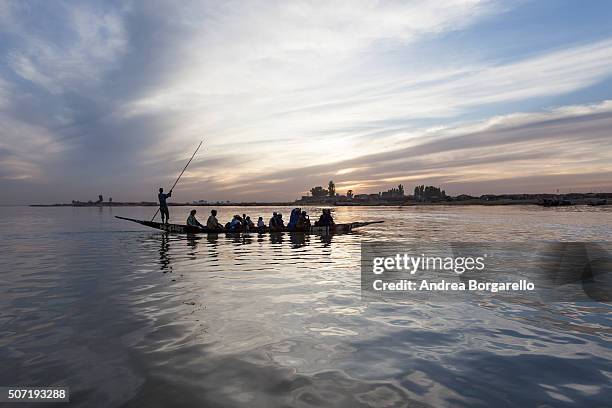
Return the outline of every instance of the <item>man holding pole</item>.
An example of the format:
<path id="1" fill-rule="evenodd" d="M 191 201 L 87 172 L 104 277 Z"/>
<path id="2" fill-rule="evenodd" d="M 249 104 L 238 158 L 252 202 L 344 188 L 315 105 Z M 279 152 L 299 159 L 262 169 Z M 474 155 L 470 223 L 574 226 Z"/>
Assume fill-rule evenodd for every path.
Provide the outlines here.
<path id="1" fill-rule="evenodd" d="M 167 194 L 163 194 L 163 188 L 159 188 L 159 195 L 158 193 L 159 204 L 160 208 L 159 209 L 161 214 L 162 222 L 168 224 L 169 220 L 169 212 L 166 200 L 167 198 L 171 197 L 172 191 L 172 190 Z"/>
<path id="2" fill-rule="evenodd" d="M 169 214 L 168 207 L 166 201 L 167 198 L 171 197 L 172 191 L 191 162 L 204 141 L 202 140 L 185 166 L 173 185 L 168 194 L 163 194 L 163 188 L 159 188 L 159 192 L 158 196 L 159 202 L 160 207 L 155 213 L 151 221 L 154 220 L 158 212 L 161 212 L 162 222 L 163 224 L 165 216 L 165 223 L 168 224 L 169 220 Z"/>

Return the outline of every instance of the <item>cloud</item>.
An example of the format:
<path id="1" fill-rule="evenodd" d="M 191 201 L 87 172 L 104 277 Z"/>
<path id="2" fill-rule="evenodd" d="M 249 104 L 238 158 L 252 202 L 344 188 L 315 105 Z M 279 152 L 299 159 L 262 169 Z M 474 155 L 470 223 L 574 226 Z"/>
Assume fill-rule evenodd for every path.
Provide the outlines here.
<path id="1" fill-rule="evenodd" d="M 543 109 L 557 96 L 584 90 L 611 77 L 612 40 L 587 38 L 545 49 L 535 49 L 519 58 L 508 54 L 503 60 L 487 58 L 487 53 L 424 61 L 418 49 L 424 41 L 459 35 L 485 21 L 494 22 L 511 8 L 497 1 L 406 2 L 365 0 L 341 2 L 162 2 L 43 2 L 34 7 L 24 1 L 0 3 L 0 151 L 0 184 L 21 197 L 34 197 L 15 180 L 37 187 L 42 197 L 57 201 L 111 193 L 117 199 L 144 200 L 157 186 L 170 184 L 202 137 L 206 144 L 180 183 L 185 198 L 240 199 L 290 199 L 307 187 L 334 177 L 340 186 L 373 191 L 401 180 L 432 179 L 465 187 L 513 172 L 517 178 L 538 173 L 605 171 L 607 167 L 601 123 L 608 114 L 605 105 L 576 105 L 554 110 Z M 525 113 L 496 115 L 519 103 L 530 106 Z M 559 128 L 567 147 L 554 145 L 553 129 Z M 533 102 L 545 98 L 546 106 Z M 491 170 L 495 161 L 502 167 Z"/>
<path id="2" fill-rule="evenodd" d="M 0 162 L 0 172 L 4 180 L 36 180 L 40 182 L 60 181 L 64 172 L 75 174 L 71 168 L 58 166 L 56 174 L 53 167 L 71 151 L 81 157 L 86 154 L 91 158 L 96 153 L 79 151 L 75 146 L 93 132 L 85 130 L 89 135 L 78 133 L 84 130 L 82 124 L 98 113 L 91 110 L 98 102 L 91 102 L 103 98 L 100 88 L 106 86 L 107 74 L 117 67 L 117 63 L 127 50 L 127 39 L 123 22 L 124 9 L 104 8 L 92 3 L 75 4 L 62 2 L 42 3 L 35 8 L 25 2 L 3 2 L 0 11 L 0 46 L 6 51 L 3 56 L 4 70 L 0 69 L 0 119 L 3 125 L 0 131 L 0 148 L 7 152 Z"/>
<path id="3" fill-rule="evenodd" d="M 612 183 L 602 175 L 612 173 L 612 136 L 609 131 L 612 125 L 612 100 L 598 104 L 566 106 L 543 112 L 506 115 L 483 121 L 452 126 L 421 138 L 414 145 L 389 152 L 371 154 L 332 164 L 294 168 L 289 171 L 261 175 L 243 180 L 247 185 L 258 184 L 259 180 L 272 179 L 288 174 L 293 175 L 274 191 L 278 194 L 291 190 L 291 185 L 308 186 L 324 184 L 330 178 L 334 179 L 338 187 L 369 192 L 384 190 L 399 183 L 414 184 L 429 182 L 440 184 L 452 193 L 516 192 L 553 191 L 559 188 L 611 188 Z M 353 170 L 345 173 L 337 172 L 337 168 Z"/>
<path id="4" fill-rule="evenodd" d="M 185 64 L 190 67 L 197 67 L 197 76 L 177 76 L 170 87 L 162 87 L 163 91 L 132 102 L 124 111 L 129 115 L 155 115 L 168 109 L 191 124 L 185 131 L 212 134 L 209 142 L 213 152 L 223 144 L 236 145 L 263 138 L 270 140 L 269 146 L 252 145 L 252 153 L 265 155 L 270 145 L 277 144 L 275 148 L 284 152 L 298 151 L 318 163 L 337 162 L 349 155 L 354 156 L 365 152 L 384 151 L 397 148 L 398 143 L 406 145 L 423 136 L 417 121 L 428 119 L 444 123 L 479 108 L 499 104 L 564 94 L 588 87 L 609 77 L 612 64 L 612 41 L 607 40 L 554 51 L 519 61 L 503 64 L 478 64 L 460 69 L 455 67 L 439 68 L 431 72 L 399 74 L 361 83 L 354 77 L 338 78 L 340 64 L 333 57 L 329 67 L 321 68 L 322 75 L 295 71 L 281 59 L 275 59 L 275 63 L 261 72 L 247 63 L 221 59 L 219 65 L 231 66 L 228 72 L 214 68 L 216 55 L 210 57 L 213 62 Z M 293 167 L 289 156 L 276 158 L 274 165 Z M 294 79 L 284 73 L 285 68 L 288 73 L 298 73 Z M 187 136 L 176 132 L 177 141 Z M 226 77 L 210 80 L 226 72 Z M 273 168 L 259 162 L 258 169 L 264 167 Z M 310 59 L 306 58 L 302 61 L 307 66 Z M 254 171 L 254 166 L 244 171 Z"/>
<path id="5" fill-rule="evenodd" d="M 300 97 L 323 90 L 330 81 L 341 81 L 344 73 L 367 59 L 369 51 L 376 43 L 388 41 L 387 47 L 409 44 L 420 37 L 458 28 L 472 23 L 483 14 L 493 8 L 487 1 L 450 1 L 443 5 L 422 1 L 408 3 L 394 2 L 361 1 L 357 2 L 270 2 L 258 3 L 232 2 L 214 3 L 202 8 L 189 7 L 189 15 L 180 14 L 174 18 L 180 21 L 180 27 L 171 28 L 176 36 L 189 38 L 184 42 L 178 42 L 168 55 L 172 62 L 168 69 L 173 74 L 162 77 L 162 82 L 142 98 L 130 102 L 126 109 L 128 114 L 143 114 L 176 109 L 182 111 L 216 108 L 229 119 L 243 104 L 253 108 L 263 105 L 257 115 L 265 112 L 267 103 L 276 103 L 279 98 Z M 169 10 L 162 9 L 159 13 L 173 13 Z M 210 98 L 222 103 L 211 103 Z M 287 110 L 288 104 L 283 104 L 283 110 Z"/>
<path id="6" fill-rule="evenodd" d="M 0 109 L 5 108 L 9 103 L 10 84 L 6 81 L 1 78 L 0 79 Z"/>
<path id="7" fill-rule="evenodd" d="M 14 2 L 5 7 L 2 20 L 10 19 L 11 23 L 3 34 L 12 39 L 14 46 L 6 58 L 8 65 L 18 76 L 51 93 L 73 91 L 76 86 L 91 89 L 92 84 L 101 80 L 103 73 L 114 68 L 114 63 L 127 51 L 127 40 L 121 10 L 114 9 L 104 10 L 84 4 L 77 6 L 59 2 L 54 4 L 50 11 L 52 15 L 59 15 L 63 24 L 53 28 L 61 31 L 50 42 L 48 37 L 49 33 L 29 26 L 27 17 L 32 11 L 28 4 Z"/>

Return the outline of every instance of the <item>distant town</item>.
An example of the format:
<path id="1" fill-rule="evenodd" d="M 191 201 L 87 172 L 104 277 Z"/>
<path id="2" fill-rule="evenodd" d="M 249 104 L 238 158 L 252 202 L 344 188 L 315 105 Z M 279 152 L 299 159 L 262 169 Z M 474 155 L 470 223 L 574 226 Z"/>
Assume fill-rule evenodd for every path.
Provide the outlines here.
<path id="1" fill-rule="evenodd" d="M 338 194 L 334 181 L 329 181 L 326 188 L 320 186 L 312 187 L 308 194 L 292 202 L 242 202 L 197 200 L 189 202 L 168 202 L 169 206 L 246 206 L 311 205 L 350 206 L 379 206 L 444 205 L 539 205 L 547 207 L 579 205 L 607 205 L 612 202 L 612 193 L 574 193 L 558 194 L 548 193 L 526 194 L 488 194 L 477 196 L 473 196 L 465 194 L 454 196 L 447 195 L 440 187 L 421 185 L 415 186 L 411 194 L 407 194 L 402 184 L 385 191 L 374 193 L 356 193 L 352 190 L 348 190 L 345 194 Z M 99 195 L 97 200 L 82 201 L 74 200 L 70 203 L 44 204 L 32 204 L 33 207 L 67 206 L 78 207 L 152 206 L 158 206 L 158 202 L 152 201 L 130 202 L 115 202 L 110 196 L 106 201 L 103 195 Z"/>
<path id="2" fill-rule="evenodd" d="M 606 205 L 612 198 L 612 193 L 578 193 L 556 194 L 549 193 L 527 194 L 502 194 L 498 195 L 490 194 L 475 196 L 464 194 L 452 197 L 439 187 L 422 185 L 415 186 L 411 194 L 406 194 L 402 184 L 388 190 L 376 193 L 364 194 L 355 194 L 351 189 L 342 195 L 337 193 L 334 181 L 329 181 L 327 188 L 320 186 L 310 188 L 310 194 L 301 197 L 296 203 L 313 205 L 317 204 L 340 205 L 370 205 L 374 206 L 387 205 L 413 205 L 434 204 L 457 205 L 495 205 L 530 204 L 546 206 L 562 206 L 582 204 L 593 205 Z"/>

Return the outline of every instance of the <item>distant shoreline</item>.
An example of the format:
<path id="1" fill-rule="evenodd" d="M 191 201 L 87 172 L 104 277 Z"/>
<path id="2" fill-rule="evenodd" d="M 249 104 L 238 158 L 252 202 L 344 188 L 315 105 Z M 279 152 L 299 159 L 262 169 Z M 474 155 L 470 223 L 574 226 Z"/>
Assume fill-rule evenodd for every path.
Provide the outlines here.
<path id="1" fill-rule="evenodd" d="M 476 200 L 452 201 L 428 202 L 417 202 L 413 201 L 401 202 L 381 202 L 377 203 L 363 202 L 342 202 L 332 203 L 300 202 L 241 202 L 219 203 L 168 203 L 168 207 L 256 207 L 269 206 L 298 207 L 302 206 L 313 207 L 323 206 L 336 207 L 406 207 L 429 206 L 497 206 L 520 205 L 542 205 L 538 200 L 495 200 L 487 201 L 475 199 Z M 90 204 L 86 203 L 74 204 L 30 204 L 29 207 L 58 207 L 91 208 L 114 207 L 158 207 L 158 203 L 124 203 L 118 202 L 116 203 L 94 203 Z M 588 198 L 574 200 L 569 206 L 578 205 L 592 205 Z"/>

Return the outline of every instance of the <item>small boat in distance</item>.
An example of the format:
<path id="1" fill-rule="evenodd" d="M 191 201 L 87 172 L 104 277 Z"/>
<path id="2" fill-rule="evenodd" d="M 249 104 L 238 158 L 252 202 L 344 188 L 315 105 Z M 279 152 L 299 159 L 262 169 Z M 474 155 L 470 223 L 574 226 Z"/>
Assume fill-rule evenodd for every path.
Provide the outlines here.
<path id="1" fill-rule="evenodd" d="M 324 235 L 349 233 L 354 229 L 363 227 L 372 224 L 383 223 L 384 221 L 357 222 L 341 224 L 335 224 L 331 227 L 327 227 L 311 226 L 308 230 L 296 231 L 290 231 L 286 229 L 278 231 L 270 231 L 269 226 L 252 228 L 247 231 L 223 231 L 211 230 L 194 226 L 179 224 L 168 224 L 152 221 L 140 220 L 119 216 L 115 216 L 116 218 L 133 222 L 146 226 L 168 232 L 183 234 L 197 234 L 201 233 L 210 234 L 233 234 L 249 232 L 252 233 L 268 233 L 291 232 L 306 234 L 311 234 Z"/>

